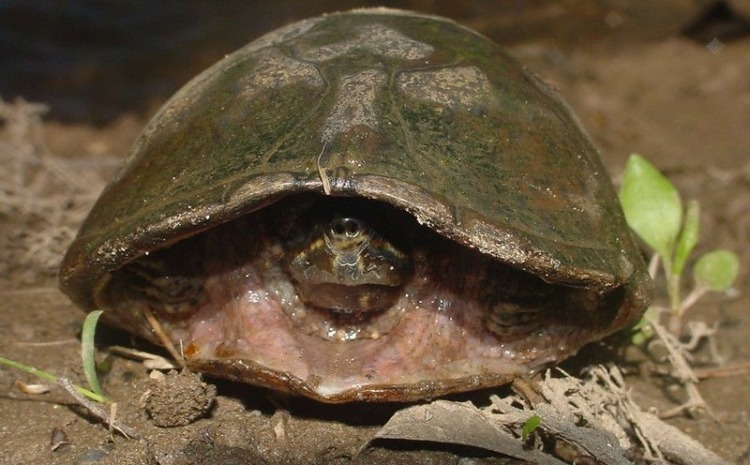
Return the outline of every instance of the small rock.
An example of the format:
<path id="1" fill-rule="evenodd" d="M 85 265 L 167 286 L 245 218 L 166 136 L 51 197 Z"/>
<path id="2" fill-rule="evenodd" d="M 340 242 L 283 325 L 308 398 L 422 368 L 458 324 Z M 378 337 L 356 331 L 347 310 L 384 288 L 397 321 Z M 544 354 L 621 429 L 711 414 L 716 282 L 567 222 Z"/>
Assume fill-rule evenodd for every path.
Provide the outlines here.
<path id="1" fill-rule="evenodd" d="M 69 440 L 65 431 L 58 427 L 54 427 L 51 433 L 50 450 L 54 452 L 60 449 L 64 446 L 69 444 Z"/>

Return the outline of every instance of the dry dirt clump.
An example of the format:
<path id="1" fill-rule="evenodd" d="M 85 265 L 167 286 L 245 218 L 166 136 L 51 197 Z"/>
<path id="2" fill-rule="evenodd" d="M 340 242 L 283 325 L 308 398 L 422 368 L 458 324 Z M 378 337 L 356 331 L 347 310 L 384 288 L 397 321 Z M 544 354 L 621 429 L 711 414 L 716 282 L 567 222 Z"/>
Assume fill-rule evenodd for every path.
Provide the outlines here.
<path id="1" fill-rule="evenodd" d="M 11 283 L 31 284 L 55 273 L 61 257 L 94 200 L 106 182 L 97 171 L 102 162 L 93 162 L 80 159 L 64 159 L 49 152 L 42 138 L 42 115 L 48 110 L 44 104 L 30 103 L 18 98 L 13 104 L 0 100 L 0 201 L 0 287 L 7 287 Z"/>
<path id="2" fill-rule="evenodd" d="M 207 414 L 215 400 L 216 394 L 216 386 L 204 383 L 198 374 L 184 370 L 180 372 L 172 371 L 163 376 L 160 372 L 152 372 L 150 387 L 145 396 L 145 408 L 153 423 L 160 427 L 172 427 L 186 425 Z"/>

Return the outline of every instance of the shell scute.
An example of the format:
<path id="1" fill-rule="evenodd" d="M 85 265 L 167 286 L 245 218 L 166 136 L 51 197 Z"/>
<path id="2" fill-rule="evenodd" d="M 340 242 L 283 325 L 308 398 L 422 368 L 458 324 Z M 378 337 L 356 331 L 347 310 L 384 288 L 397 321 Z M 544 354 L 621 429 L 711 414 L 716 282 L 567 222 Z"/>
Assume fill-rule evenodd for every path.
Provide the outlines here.
<path id="1" fill-rule="evenodd" d="M 570 110 L 549 87 L 482 36 L 445 19 L 406 12 L 379 9 L 327 15 L 276 30 L 221 60 L 179 91 L 152 120 L 134 146 L 123 170 L 103 193 L 66 256 L 61 271 L 61 288 L 83 307 L 110 306 L 109 321 L 149 338 L 139 310 L 151 299 L 169 297 L 169 302 L 156 308 L 180 309 L 164 316 L 175 338 L 187 341 L 192 365 L 217 374 L 288 390 L 327 401 L 413 399 L 503 382 L 568 355 L 584 344 L 622 327 L 643 312 L 651 291 L 648 278 L 598 154 Z M 309 238 L 304 233 L 315 221 L 332 222 L 361 215 L 381 224 L 382 250 L 402 250 L 410 272 L 392 289 L 362 289 L 352 297 L 336 283 L 325 283 L 323 298 L 293 291 L 309 284 L 304 269 L 289 276 L 283 255 Z M 500 280 L 545 282 L 556 288 L 530 304 L 498 301 Z M 149 289 L 144 269 L 146 252 L 171 264 Z M 344 309 L 333 316 L 319 313 L 320 302 L 335 302 Z M 183 293 L 198 303 L 186 312 Z M 405 247 L 390 249 L 387 241 L 402 242 Z M 351 303 L 368 312 L 346 312 Z M 581 332 L 569 322 L 580 317 Z M 197 261 L 191 248 L 207 255 Z M 487 320 L 498 330 L 486 332 Z"/>

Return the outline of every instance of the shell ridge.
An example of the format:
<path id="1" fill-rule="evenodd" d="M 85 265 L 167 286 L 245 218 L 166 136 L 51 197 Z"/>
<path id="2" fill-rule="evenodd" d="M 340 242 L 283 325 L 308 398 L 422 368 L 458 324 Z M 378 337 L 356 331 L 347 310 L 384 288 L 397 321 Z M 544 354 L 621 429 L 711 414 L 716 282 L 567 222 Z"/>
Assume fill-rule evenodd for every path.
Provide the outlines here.
<path id="1" fill-rule="evenodd" d="M 146 126 L 116 178 L 100 197 L 65 257 L 60 270 L 60 286 L 79 306 L 107 306 L 109 321 L 148 338 L 153 336 L 140 317 L 152 303 L 185 306 L 191 315 L 161 314 L 172 339 L 189 341 L 195 366 L 214 374 L 332 402 L 359 400 L 412 400 L 498 384 L 571 354 L 585 343 L 600 338 L 636 319 L 649 302 L 648 276 L 597 151 L 573 113 L 546 83 L 523 68 L 486 37 L 446 19 L 398 10 L 376 9 L 334 14 L 291 24 L 265 35 L 217 62 L 176 93 Z M 324 281 L 320 292 L 345 309 L 305 300 L 302 275 L 321 266 L 311 259 L 300 264 L 303 272 L 290 276 L 286 268 L 291 250 L 327 233 L 362 239 L 361 226 L 339 228 L 348 217 L 348 225 L 370 225 L 388 241 L 415 265 L 396 292 L 400 301 L 376 316 L 405 325 L 392 332 L 369 315 L 328 315 L 327 310 L 375 309 L 383 289 L 338 287 Z M 319 339 L 320 329 L 346 333 L 347 340 Z M 530 320 L 536 326 L 526 334 L 516 329 Z M 367 329 L 366 338 L 348 339 Z"/>

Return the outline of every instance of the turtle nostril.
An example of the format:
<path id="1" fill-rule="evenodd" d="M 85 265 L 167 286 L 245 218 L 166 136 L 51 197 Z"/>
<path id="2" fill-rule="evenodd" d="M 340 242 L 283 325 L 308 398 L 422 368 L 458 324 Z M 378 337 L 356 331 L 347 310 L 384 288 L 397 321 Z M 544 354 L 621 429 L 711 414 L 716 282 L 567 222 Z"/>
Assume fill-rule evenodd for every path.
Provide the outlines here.
<path id="1" fill-rule="evenodd" d="M 352 238 L 358 236 L 362 230 L 362 225 L 358 220 L 351 218 L 336 218 L 331 221 L 330 226 L 330 231 L 333 236 L 348 237 Z"/>
<path id="2" fill-rule="evenodd" d="M 347 236 L 353 237 L 359 234 L 361 227 L 359 221 L 349 218 L 344 219 L 344 225 L 346 232 Z"/>
<path id="3" fill-rule="evenodd" d="M 344 235 L 345 231 L 345 227 L 343 223 L 340 219 L 335 219 L 331 222 L 330 226 L 330 230 L 333 234 L 335 236 L 339 236 Z"/>

